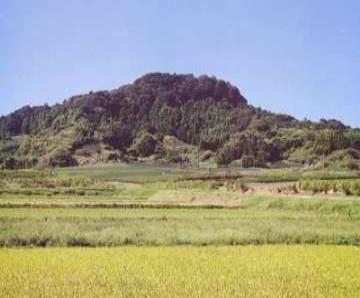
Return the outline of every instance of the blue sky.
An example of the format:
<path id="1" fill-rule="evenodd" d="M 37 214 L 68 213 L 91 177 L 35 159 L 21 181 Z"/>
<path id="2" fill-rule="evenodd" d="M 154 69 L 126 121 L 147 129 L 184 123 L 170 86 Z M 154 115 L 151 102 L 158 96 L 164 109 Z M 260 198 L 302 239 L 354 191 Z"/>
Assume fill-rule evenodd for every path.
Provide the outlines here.
<path id="1" fill-rule="evenodd" d="M 26 104 L 33 105 L 58 102 L 72 95 L 84 93 L 93 90 L 113 89 L 146 73 L 155 71 L 214 75 L 236 84 L 251 104 L 273 111 L 291 114 L 301 119 L 305 117 L 315 120 L 322 118 L 337 118 L 350 125 L 360 127 L 360 1 L 350 0 L 303 0 L 299 1 L 281 0 L 237 0 L 199 0 L 195 1 L 185 0 L 112 0 L 71 0 L 66 1 L 30 0 L 0 0 L 0 114 L 6 114 Z"/>

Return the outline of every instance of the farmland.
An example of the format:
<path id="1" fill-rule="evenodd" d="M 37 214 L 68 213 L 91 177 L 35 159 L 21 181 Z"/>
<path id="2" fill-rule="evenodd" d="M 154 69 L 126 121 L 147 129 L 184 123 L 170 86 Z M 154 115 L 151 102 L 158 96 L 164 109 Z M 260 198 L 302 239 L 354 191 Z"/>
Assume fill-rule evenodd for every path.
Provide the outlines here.
<path id="1" fill-rule="evenodd" d="M 302 246 L 266 245 L 268 246 L 224 247 L 209 247 L 205 248 L 183 247 L 170 248 L 166 247 L 136 248 L 138 247 L 87 249 L 72 248 L 0 250 L 0 281 L 0 291 L 3 297 L 84 297 L 91 293 L 91 297 L 239 297 L 357 297 L 360 290 L 360 265 L 359 248 L 332 246 Z"/>
<path id="2" fill-rule="evenodd" d="M 84 167 L 53 170 L 0 171 L 0 295 L 6 297 L 35 297 L 47 295 L 53 297 L 82 297 L 90 293 L 95 296 L 117 297 L 162 296 L 186 297 L 190 296 L 215 297 L 241 296 L 262 297 L 284 296 L 299 297 L 307 296 L 318 297 L 340 296 L 353 297 L 360 293 L 360 253 L 360 199 L 357 192 L 360 184 L 358 172 L 344 172 L 285 170 L 240 171 L 235 169 L 189 170 L 134 165 Z"/>
<path id="3" fill-rule="evenodd" d="M 9 247 L 16 246 L 88 246 L 157 245 L 223 245 L 280 243 L 295 244 L 301 243 L 322 244 L 343 244 L 360 245 L 360 201 L 356 200 L 297 199 L 262 197 L 248 197 L 242 199 L 238 208 L 227 209 L 209 208 L 196 209 L 190 208 L 109 208 L 0 208 L 0 220 L 2 228 L 0 232 L 0 245 Z"/>

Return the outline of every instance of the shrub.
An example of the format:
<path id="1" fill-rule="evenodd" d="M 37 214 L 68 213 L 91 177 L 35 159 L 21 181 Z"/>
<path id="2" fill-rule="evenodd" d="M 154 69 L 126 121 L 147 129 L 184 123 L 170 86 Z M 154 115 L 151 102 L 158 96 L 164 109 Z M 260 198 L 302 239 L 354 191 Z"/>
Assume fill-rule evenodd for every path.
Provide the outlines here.
<path id="1" fill-rule="evenodd" d="M 290 188 L 292 192 L 293 191 L 296 195 L 299 191 L 298 188 L 296 183 L 295 183 L 293 184 L 292 184 Z"/>
<path id="2" fill-rule="evenodd" d="M 204 152 L 201 156 L 201 161 L 206 161 L 210 159 L 212 156 L 213 158 L 214 153 L 211 151 L 208 150 Z"/>
<path id="3" fill-rule="evenodd" d="M 312 186 L 312 193 L 315 194 L 319 193 L 320 191 L 319 186 L 315 184 Z"/>
<path id="4" fill-rule="evenodd" d="M 346 165 L 346 168 L 350 170 L 359 170 L 360 168 L 358 163 L 354 161 L 348 161 Z"/>
<path id="5" fill-rule="evenodd" d="M 75 152 L 79 155 L 87 157 L 90 157 L 92 154 L 91 150 L 90 150 L 86 148 L 83 148 L 79 149 Z"/>
<path id="6" fill-rule="evenodd" d="M 355 182 L 353 185 L 353 191 L 354 195 L 359 196 L 360 196 L 360 182 Z"/>
<path id="7" fill-rule="evenodd" d="M 209 189 L 212 190 L 216 190 L 223 186 L 224 184 L 224 183 L 219 181 L 215 181 L 210 183 L 209 184 Z"/>
<path id="8" fill-rule="evenodd" d="M 332 185 L 332 189 L 334 193 L 337 193 L 338 191 L 338 186 L 336 182 L 335 181 Z"/>
<path id="9" fill-rule="evenodd" d="M 112 152 L 107 156 L 107 160 L 110 161 L 118 161 L 122 159 L 123 157 L 123 155 L 117 152 Z"/>
<path id="10" fill-rule="evenodd" d="M 306 180 L 299 183 L 299 188 L 305 191 L 307 191 L 311 189 L 311 184 L 309 180 Z"/>
<path id="11" fill-rule="evenodd" d="M 133 152 L 137 155 L 144 157 L 150 156 L 150 155 L 154 154 L 158 145 L 158 140 L 152 135 L 146 132 L 146 133 L 141 134 L 139 138 L 137 138 L 129 151 Z"/>
<path id="12" fill-rule="evenodd" d="M 325 194 L 329 194 L 328 193 L 331 188 L 329 182 L 326 182 L 322 183 L 322 190 Z"/>
<path id="13" fill-rule="evenodd" d="M 42 165 L 46 167 L 65 167 L 76 166 L 78 165 L 77 161 L 73 158 L 71 153 L 69 151 L 65 150 L 58 150 L 53 153 L 48 157 L 43 159 L 42 161 Z"/>
<path id="14" fill-rule="evenodd" d="M 343 182 L 341 186 L 343 193 L 344 191 L 345 196 L 346 194 L 347 196 L 352 194 L 351 189 L 351 187 L 349 183 L 345 182 L 344 183 Z"/>

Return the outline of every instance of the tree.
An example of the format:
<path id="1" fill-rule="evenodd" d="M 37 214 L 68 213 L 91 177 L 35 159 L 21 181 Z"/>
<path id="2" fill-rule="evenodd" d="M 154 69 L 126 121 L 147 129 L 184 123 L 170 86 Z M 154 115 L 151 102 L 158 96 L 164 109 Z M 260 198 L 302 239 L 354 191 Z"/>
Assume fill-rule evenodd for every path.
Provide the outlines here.
<path id="1" fill-rule="evenodd" d="M 117 149 L 123 150 L 127 148 L 131 144 L 132 140 L 132 136 L 131 131 L 127 126 L 122 124 L 118 122 L 111 122 L 113 123 L 106 124 L 101 128 L 101 132 L 103 137 L 104 142 L 108 144 Z"/>
<path id="2" fill-rule="evenodd" d="M 343 133 L 340 131 L 335 130 L 331 129 L 325 129 L 318 134 L 316 139 L 315 142 L 315 147 L 316 149 L 321 151 L 322 152 L 323 164 L 323 169 L 325 169 L 326 165 L 326 156 L 336 149 L 338 145 L 343 137 Z"/>
<path id="3" fill-rule="evenodd" d="M 136 139 L 130 150 L 135 152 L 135 154 L 143 157 L 147 157 L 155 153 L 158 144 L 158 140 L 154 138 L 150 133 L 145 132 L 140 135 L 140 137 Z"/>

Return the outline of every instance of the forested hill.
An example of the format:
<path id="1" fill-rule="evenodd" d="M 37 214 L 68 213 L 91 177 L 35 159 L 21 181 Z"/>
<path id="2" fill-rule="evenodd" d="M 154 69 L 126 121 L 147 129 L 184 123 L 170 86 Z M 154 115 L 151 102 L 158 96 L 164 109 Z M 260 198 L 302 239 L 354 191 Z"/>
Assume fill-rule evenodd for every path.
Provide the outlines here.
<path id="1" fill-rule="evenodd" d="M 323 120 L 318 123 L 307 121 L 300 121 L 290 116 L 271 113 L 251 106 L 241 94 L 238 88 L 216 77 L 152 73 L 139 78 L 133 83 L 111 91 L 91 92 L 85 95 L 74 96 L 60 104 L 52 106 L 24 107 L 0 119 L 0 163 L 2 167 L 9 168 L 40 166 L 66 166 L 104 162 L 131 161 L 137 160 L 170 163 L 186 163 L 191 167 L 194 154 L 200 149 L 201 160 L 210 164 L 227 165 L 245 157 L 251 157 L 258 166 L 270 166 L 275 164 L 292 165 L 318 165 L 325 154 L 330 165 L 353 167 L 359 166 L 357 161 L 360 157 L 360 133 L 335 120 Z"/>

